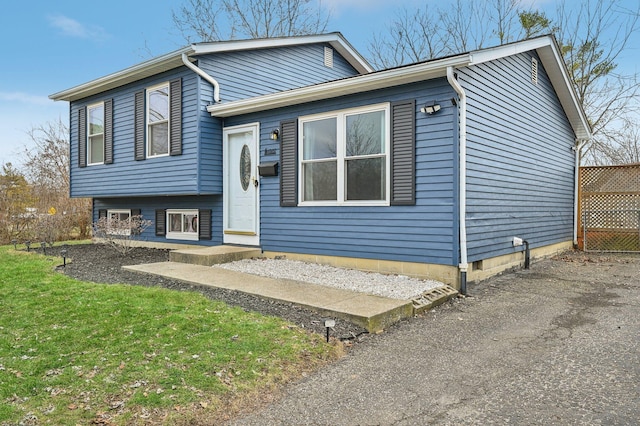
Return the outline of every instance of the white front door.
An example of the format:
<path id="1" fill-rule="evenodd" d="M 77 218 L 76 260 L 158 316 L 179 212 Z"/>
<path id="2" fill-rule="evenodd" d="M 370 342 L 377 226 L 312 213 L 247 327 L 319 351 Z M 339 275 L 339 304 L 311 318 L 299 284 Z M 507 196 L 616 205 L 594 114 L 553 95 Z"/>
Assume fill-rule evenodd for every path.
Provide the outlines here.
<path id="1" fill-rule="evenodd" d="M 224 243 L 248 245 L 259 245 L 259 199 L 258 164 L 258 150 L 259 124 L 254 124 L 224 128 L 224 159 Z"/>

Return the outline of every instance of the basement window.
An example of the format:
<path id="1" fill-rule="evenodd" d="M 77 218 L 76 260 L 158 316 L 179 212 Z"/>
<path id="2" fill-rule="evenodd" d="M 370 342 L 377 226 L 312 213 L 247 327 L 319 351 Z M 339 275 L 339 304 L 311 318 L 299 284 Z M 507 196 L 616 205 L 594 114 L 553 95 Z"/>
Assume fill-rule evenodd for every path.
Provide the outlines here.
<path id="1" fill-rule="evenodd" d="M 199 239 L 198 226 L 198 210 L 167 210 L 167 228 L 166 239 L 172 239 L 191 240 L 196 241 Z"/>

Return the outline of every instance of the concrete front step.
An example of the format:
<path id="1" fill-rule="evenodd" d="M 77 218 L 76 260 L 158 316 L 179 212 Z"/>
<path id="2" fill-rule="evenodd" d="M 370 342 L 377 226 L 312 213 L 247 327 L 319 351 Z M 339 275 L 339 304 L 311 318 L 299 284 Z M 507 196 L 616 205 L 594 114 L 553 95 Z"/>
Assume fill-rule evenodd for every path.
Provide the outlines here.
<path id="1" fill-rule="evenodd" d="M 262 252 L 259 248 L 234 246 L 226 245 L 208 247 L 179 249 L 170 252 L 169 258 L 171 262 L 175 262 L 206 266 L 210 266 L 217 264 L 226 263 L 253 257 L 261 256 Z"/>

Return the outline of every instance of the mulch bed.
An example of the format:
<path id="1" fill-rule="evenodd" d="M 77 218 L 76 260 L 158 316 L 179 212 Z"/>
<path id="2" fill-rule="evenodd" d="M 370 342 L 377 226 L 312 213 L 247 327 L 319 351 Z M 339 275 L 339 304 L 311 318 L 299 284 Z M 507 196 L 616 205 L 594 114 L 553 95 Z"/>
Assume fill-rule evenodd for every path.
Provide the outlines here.
<path id="1" fill-rule="evenodd" d="M 124 270 L 121 266 L 169 261 L 169 250 L 146 248 L 135 248 L 125 255 L 118 253 L 112 248 L 102 244 L 66 245 L 68 262 L 66 267 L 57 267 L 60 271 L 71 277 L 84 281 L 111 284 L 117 283 L 146 286 L 157 286 L 179 291 L 196 291 L 211 299 L 222 301 L 230 305 L 240 307 L 247 311 L 255 311 L 264 315 L 277 316 L 309 331 L 325 335 L 326 331 L 322 316 L 314 311 L 291 304 L 266 299 L 236 291 L 202 286 L 145 274 L 140 274 Z M 366 337 L 366 330 L 359 326 L 337 318 L 336 325 L 330 332 L 330 336 L 344 340 L 359 341 Z M 57 245 L 51 248 L 46 247 L 46 254 L 59 256 L 63 247 Z M 41 253 L 43 249 L 39 247 L 30 251 Z"/>

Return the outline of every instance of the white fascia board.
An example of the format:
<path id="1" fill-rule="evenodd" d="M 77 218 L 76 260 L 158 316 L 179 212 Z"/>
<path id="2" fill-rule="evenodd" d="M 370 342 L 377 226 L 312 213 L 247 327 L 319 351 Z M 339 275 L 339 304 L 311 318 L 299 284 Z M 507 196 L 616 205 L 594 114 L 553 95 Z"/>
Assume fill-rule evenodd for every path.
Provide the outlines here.
<path id="1" fill-rule="evenodd" d="M 544 36 L 535 38 L 485 49 L 470 52 L 472 57 L 471 65 L 475 65 L 530 51 L 539 49 L 554 44 L 551 36 Z"/>
<path id="2" fill-rule="evenodd" d="M 56 101 L 60 100 L 67 101 L 72 101 L 80 99 L 118 87 L 166 71 L 179 67 L 183 65 L 181 58 L 182 53 L 190 54 L 193 50 L 190 45 L 179 50 L 154 58 L 117 72 L 51 95 L 50 94 L 49 98 Z"/>
<path id="3" fill-rule="evenodd" d="M 373 68 L 346 40 L 341 33 L 334 32 L 326 34 L 292 37 L 272 38 L 245 40 L 239 40 L 199 43 L 193 45 L 193 54 L 197 55 L 237 51 L 284 47 L 308 44 L 323 43 L 328 43 L 336 50 L 359 72 L 363 74 L 372 72 Z"/>
<path id="4" fill-rule="evenodd" d="M 538 49 L 537 52 L 556 92 L 575 133 L 578 140 L 586 140 L 591 138 L 591 126 L 584 110 L 580 103 L 576 92 L 563 59 L 556 44 L 554 43 L 545 48 Z"/>
<path id="5" fill-rule="evenodd" d="M 225 117 L 274 109 L 286 106 L 295 105 L 352 94 L 422 81 L 445 76 L 447 67 L 460 67 L 469 65 L 470 56 L 466 54 L 427 62 L 343 79 L 261 96 L 224 103 L 208 105 L 207 110 L 213 117 Z"/>

